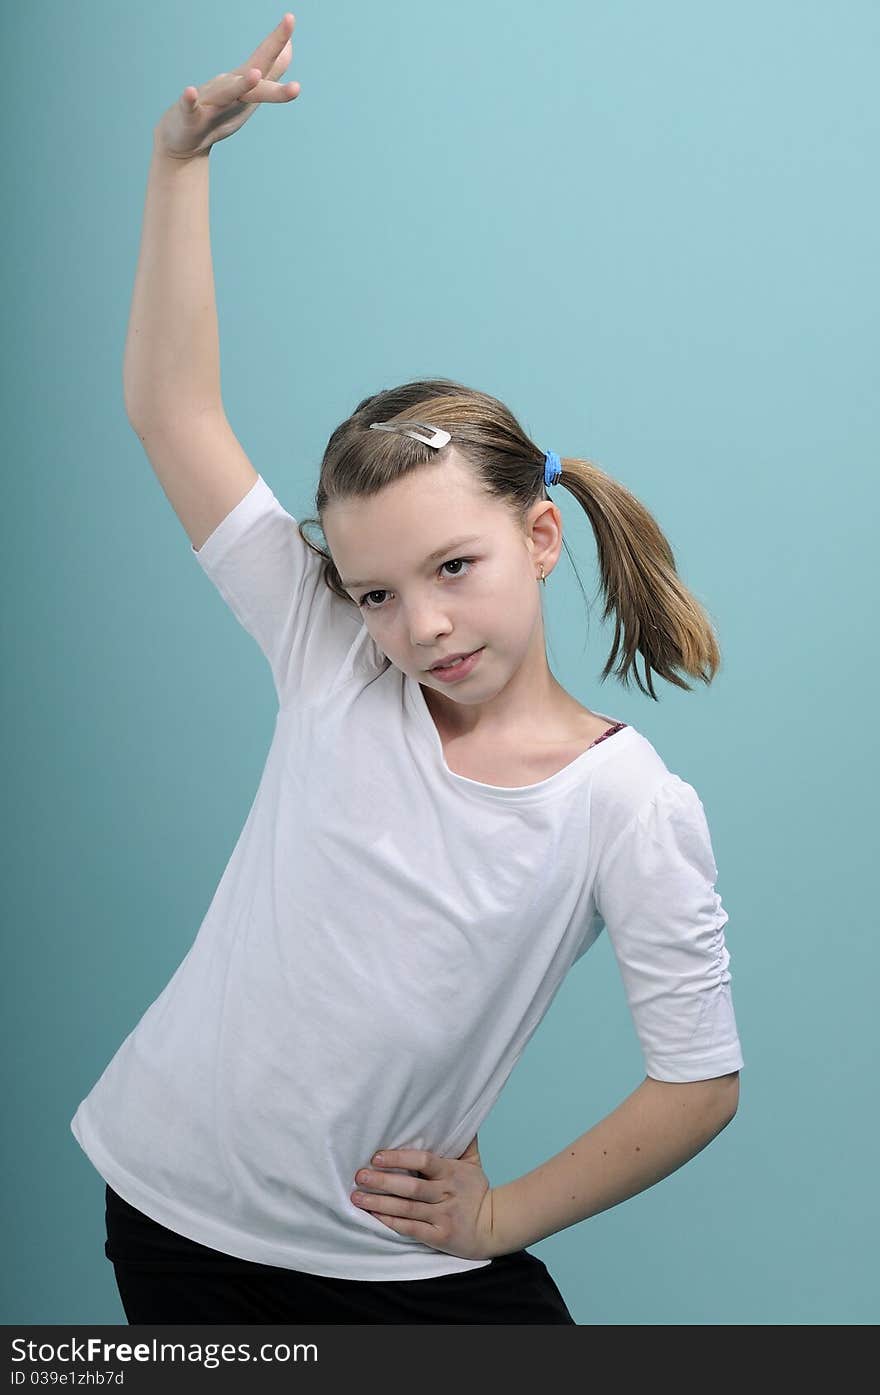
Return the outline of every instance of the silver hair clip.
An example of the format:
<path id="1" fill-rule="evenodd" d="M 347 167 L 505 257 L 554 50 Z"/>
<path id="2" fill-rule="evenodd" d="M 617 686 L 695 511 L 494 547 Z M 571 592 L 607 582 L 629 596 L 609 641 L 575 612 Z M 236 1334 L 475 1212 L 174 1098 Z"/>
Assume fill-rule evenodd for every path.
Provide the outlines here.
<path id="1" fill-rule="evenodd" d="M 429 437 L 418 431 L 409 429 L 402 423 L 388 422 L 375 422 L 370 424 L 370 429 L 377 429 L 399 434 L 403 434 L 418 440 L 436 449 L 440 449 L 451 441 L 451 435 L 449 431 L 419 422 L 413 422 L 409 425 L 416 427 L 421 427 L 422 431 L 432 433 Z"/>

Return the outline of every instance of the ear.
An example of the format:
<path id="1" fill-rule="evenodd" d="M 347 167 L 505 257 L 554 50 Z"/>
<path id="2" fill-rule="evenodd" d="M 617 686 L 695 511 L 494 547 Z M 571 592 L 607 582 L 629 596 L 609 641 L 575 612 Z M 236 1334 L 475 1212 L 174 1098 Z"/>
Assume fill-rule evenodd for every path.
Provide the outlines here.
<path id="1" fill-rule="evenodd" d="M 531 508 L 528 534 L 530 549 L 534 560 L 544 565 L 548 576 L 556 565 L 562 549 L 562 517 L 558 506 L 551 501 L 537 501 Z"/>

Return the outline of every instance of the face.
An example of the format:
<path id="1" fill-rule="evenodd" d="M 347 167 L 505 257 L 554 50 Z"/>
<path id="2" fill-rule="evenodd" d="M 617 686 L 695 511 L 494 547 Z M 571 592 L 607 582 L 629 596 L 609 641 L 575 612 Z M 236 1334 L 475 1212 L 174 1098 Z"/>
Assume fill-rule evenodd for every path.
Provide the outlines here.
<path id="1" fill-rule="evenodd" d="M 561 549 L 561 515 L 549 500 L 532 505 L 524 534 L 503 502 L 480 493 L 470 467 L 450 449 L 441 464 L 424 466 L 372 497 L 332 502 L 321 520 L 330 553 L 349 594 L 359 604 L 363 621 L 379 647 L 395 666 L 455 704 L 486 704 L 525 667 L 546 663 L 538 579 L 542 563 L 548 576 Z M 429 670 L 443 656 L 483 649 L 475 666 L 454 682 L 444 682 Z"/>

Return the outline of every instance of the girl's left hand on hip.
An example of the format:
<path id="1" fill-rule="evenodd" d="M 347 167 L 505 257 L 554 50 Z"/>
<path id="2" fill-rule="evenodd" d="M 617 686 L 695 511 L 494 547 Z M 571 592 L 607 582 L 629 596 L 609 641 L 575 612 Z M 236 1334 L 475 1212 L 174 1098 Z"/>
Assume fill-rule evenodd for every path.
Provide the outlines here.
<path id="1" fill-rule="evenodd" d="M 482 1168 L 476 1135 L 459 1159 L 448 1158 L 424 1150 L 408 1149 L 383 1150 L 381 1156 L 375 1154 L 370 1167 L 357 1173 L 356 1180 L 361 1190 L 352 1193 L 352 1201 L 397 1232 L 414 1238 L 438 1250 L 468 1259 L 492 1259 L 499 1251 L 493 1246 L 492 1189 Z M 421 1173 L 418 1178 L 384 1170 L 393 1167 L 404 1168 Z"/>

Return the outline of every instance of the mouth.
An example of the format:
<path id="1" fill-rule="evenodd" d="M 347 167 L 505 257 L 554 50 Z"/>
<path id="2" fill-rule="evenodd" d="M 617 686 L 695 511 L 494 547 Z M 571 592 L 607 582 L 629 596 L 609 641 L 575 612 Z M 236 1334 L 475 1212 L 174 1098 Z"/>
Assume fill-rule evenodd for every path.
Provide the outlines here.
<path id="1" fill-rule="evenodd" d="M 459 664 L 476 652 L 476 650 L 458 653 L 447 657 L 442 661 L 438 661 L 429 668 L 428 672 L 435 672 L 441 669 L 450 668 Z"/>
<path id="2" fill-rule="evenodd" d="M 476 666 L 483 651 L 482 647 L 465 655 L 456 656 L 453 660 L 449 660 L 441 665 L 434 666 L 426 671 L 442 681 L 447 681 L 466 676 Z"/>

